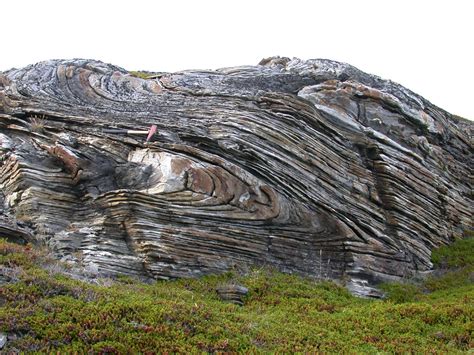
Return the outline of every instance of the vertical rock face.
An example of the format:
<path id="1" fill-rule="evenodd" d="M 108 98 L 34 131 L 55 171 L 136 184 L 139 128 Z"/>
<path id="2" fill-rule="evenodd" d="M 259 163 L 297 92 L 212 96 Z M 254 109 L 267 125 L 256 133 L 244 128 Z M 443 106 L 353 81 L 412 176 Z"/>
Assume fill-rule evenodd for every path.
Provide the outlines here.
<path id="1" fill-rule="evenodd" d="M 0 233 L 12 239 L 44 242 L 59 255 L 65 255 L 105 273 L 139 275 L 154 278 L 190 277 L 260 264 L 316 278 L 342 278 L 355 293 L 370 295 L 379 281 L 401 278 L 430 268 L 431 248 L 450 242 L 472 226 L 473 124 L 456 118 L 399 85 L 362 72 L 349 65 L 327 60 L 268 58 L 257 66 L 162 74 L 146 80 L 132 76 L 123 69 L 96 61 L 82 60 L 49 61 L 0 74 L 0 204 Z M 140 135 L 104 133 L 107 128 L 146 130 L 154 123 L 159 131 L 149 143 Z"/>

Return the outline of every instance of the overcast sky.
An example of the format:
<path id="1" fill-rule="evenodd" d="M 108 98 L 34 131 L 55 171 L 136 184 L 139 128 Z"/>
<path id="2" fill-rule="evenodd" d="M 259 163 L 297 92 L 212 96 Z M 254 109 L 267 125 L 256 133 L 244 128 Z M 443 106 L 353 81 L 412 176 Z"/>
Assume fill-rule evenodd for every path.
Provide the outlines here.
<path id="1" fill-rule="evenodd" d="M 474 70 L 474 23 L 473 16 L 474 1 L 466 0 L 429 1 L 417 0 L 385 1 L 381 0 L 269 1 L 262 0 L 216 1 L 199 0 L 183 1 L 173 0 L 161 1 L 145 0 L 123 1 L 87 0 L 73 1 L 35 0 L 8 0 L 2 2 L 1 6 L 0 71 L 23 66 L 47 59 L 66 58 L 92 58 L 115 64 L 130 70 L 173 71 L 188 69 L 214 69 L 227 66 L 256 64 L 264 57 L 275 55 L 304 58 L 326 58 L 350 63 L 363 70 L 398 82 L 452 113 L 474 120 Z"/>

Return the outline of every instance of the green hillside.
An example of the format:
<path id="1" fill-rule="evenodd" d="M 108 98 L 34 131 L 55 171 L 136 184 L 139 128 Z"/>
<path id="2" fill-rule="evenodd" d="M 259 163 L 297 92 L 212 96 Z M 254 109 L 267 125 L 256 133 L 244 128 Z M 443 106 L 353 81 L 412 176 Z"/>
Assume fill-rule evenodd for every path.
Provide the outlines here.
<path id="1" fill-rule="evenodd" d="M 0 332 L 9 336 L 3 352 L 117 353 L 196 352 L 348 352 L 371 353 L 390 352 L 447 353 L 466 352 L 474 347 L 474 267 L 472 257 L 474 253 L 474 238 L 458 241 L 451 248 L 442 248 L 434 253 L 433 259 L 441 269 L 427 280 L 382 286 L 390 296 L 384 300 L 363 299 L 352 296 L 343 288 L 331 282 L 319 282 L 257 268 L 245 276 L 228 274 L 191 280 L 165 281 L 147 284 L 129 278 L 109 279 L 97 279 L 90 282 L 79 281 L 67 276 L 68 267 L 53 260 L 44 251 L 0 241 Z M 243 307 L 221 301 L 215 291 L 218 286 L 234 282 L 244 285 L 250 290 Z"/>

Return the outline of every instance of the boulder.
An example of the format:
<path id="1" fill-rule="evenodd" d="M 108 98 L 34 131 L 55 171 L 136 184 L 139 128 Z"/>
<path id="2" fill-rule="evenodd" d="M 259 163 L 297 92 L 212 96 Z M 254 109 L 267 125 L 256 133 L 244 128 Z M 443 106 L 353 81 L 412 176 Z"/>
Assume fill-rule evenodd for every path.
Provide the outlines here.
<path id="1" fill-rule="evenodd" d="M 225 285 L 218 286 L 216 290 L 221 300 L 232 303 L 242 306 L 244 303 L 243 298 L 248 294 L 249 290 L 245 287 L 241 285 L 237 284 L 225 284 Z"/>
<path id="2" fill-rule="evenodd" d="M 472 228 L 473 123 L 454 116 L 398 84 L 365 73 L 349 65 L 329 60 L 306 60 L 271 57 L 254 66 L 158 74 L 149 79 L 140 78 L 119 67 L 92 60 L 52 60 L 0 73 L 0 231 L 13 239 L 46 244 L 59 257 L 70 255 L 102 274 L 123 274 L 162 279 L 193 277 L 262 265 L 319 279 L 340 279 L 356 294 L 370 296 L 379 282 L 404 278 L 431 268 L 431 250 L 461 237 L 464 230 Z M 110 133 L 109 129 L 146 131 L 155 124 L 158 132 L 147 143 L 145 134 Z"/>

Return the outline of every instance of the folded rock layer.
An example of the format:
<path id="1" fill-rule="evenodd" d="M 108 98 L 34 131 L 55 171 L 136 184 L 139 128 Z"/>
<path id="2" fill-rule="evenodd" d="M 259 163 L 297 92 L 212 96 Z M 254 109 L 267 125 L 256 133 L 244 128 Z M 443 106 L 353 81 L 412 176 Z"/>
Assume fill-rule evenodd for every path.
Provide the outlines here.
<path id="1" fill-rule="evenodd" d="M 472 227 L 473 124 L 450 115 L 400 85 L 364 73 L 349 65 L 327 60 L 304 60 L 272 57 L 255 66 L 156 75 L 149 79 L 137 78 L 122 68 L 90 60 L 54 60 L 0 73 L 0 204 L 0 233 L 8 238 L 45 243 L 58 255 L 73 260 L 105 274 L 125 274 L 160 279 L 190 277 L 261 265 L 311 277 L 342 279 L 355 294 L 372 295 L 378 282 L 403 278 L 431 268 L 430 250 L 460 237 L 463 231 Z M 159 129 L 148 143 L 143 135 L 107 133 L 110 128 L 147 131 L 152 124 Z"/>

